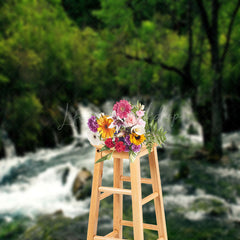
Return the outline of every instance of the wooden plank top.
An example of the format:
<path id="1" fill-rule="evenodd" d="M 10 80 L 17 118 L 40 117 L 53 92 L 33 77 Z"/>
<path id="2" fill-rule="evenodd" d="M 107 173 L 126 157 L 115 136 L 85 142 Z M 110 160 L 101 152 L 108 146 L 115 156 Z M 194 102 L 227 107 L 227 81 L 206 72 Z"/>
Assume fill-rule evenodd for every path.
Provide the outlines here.
<path id="1" fill-rule="evenodd" d="M 117 152 L 116 149 L 113 153 L 113 158 L 129 159 L 129 153 L 127 152 Z M 143 145 L 141 148 L 140 152 L 138 153 L 137 157 L 141 157 L 148 154 L 148 149 L 147 151 L 146 145 Z M 102 157 L 112 152 L 111 150 L 107 150 L 102 152 Z M 99 150 L 105 145 L 92 145 L 98 150 Z M 156 148 L 157 144 L 155 143 L 152 150 L 152 152 L 155 146 Z"/>

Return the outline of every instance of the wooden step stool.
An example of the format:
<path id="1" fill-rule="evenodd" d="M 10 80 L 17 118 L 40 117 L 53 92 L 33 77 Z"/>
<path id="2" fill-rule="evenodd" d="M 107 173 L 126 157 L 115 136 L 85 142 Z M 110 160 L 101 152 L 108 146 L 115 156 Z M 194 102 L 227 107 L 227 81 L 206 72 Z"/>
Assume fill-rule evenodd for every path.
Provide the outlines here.
<path id="1" fill-rule="evenodd" d="M 114 162 L 114 187 L 106 187 L 102 186 L 103 162 L 100 162 L 94 165 L 94 171 L 93 176 L 90 209 L 88 227 L 87 240 L 103 240 L 105 239 L 118 240 L 122 239 L 122 226 L 126 226 L 133 227 L 135 240 L 144 240 L 144 236 L 143 229 L 148 229 L 158 231 L 158 240 L 167 240 L 167 234 L 163 201 L 160 176 L 157 153 L 156 144 L 149 155 L 149 161 L 151 177 L 150 179 L 146 178 L 141 178 L 140 169 L 140 158 L 148 153 L 147 149 L 143 146 L 134 162 L 129 161 L 130 163 L 130 177 L 123 176 L 123 159 L 129 159 L 129 154 L 126 152 L 119 153 L 115 151 L 113 154 Z M 113 231 L 105 236 L 98 236 L 97 233 L 98 217 L 100 200 L 103 199 L 113 194 Z M 157 225 L 143 223 L 142 205 L 143 205 L 154 199 L 154 201 Z M 127 221 L 122 219 L 123 213 L 123 194 L 132 196 L 132 211 L 133 221 Z M 141 183 L 147 184 L 151 184 L 152 186 L 153 193 L 142 199 L 142 194 Z M 96 148 L 95 162 L 102 157 L 111 152 L 108 151 L 99 152 L 99 148 Z M 131 189 L 123 189 L 123 181 L 131 182 Z"/>

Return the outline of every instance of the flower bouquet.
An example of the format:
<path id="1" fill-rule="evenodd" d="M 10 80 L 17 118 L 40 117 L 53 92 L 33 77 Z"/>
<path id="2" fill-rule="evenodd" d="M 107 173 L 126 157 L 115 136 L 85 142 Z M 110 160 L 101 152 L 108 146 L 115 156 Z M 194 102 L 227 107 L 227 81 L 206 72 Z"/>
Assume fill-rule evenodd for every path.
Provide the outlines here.
<path id="1" fill-rule="evenodd" d="M 132 105 L 131 103 L 126 100 L 121 100 L 115 103 L 112 114 L 110 116 L 103 113 L 96 115 L 91 116 L 88 120 L 88 125 L 89 129 L 88 138 L 91 144 L 95 146 L 102 146 L 100 151 L 110 150 L 111 152 L 103 157 L 96 162 L 98 162 L 106 160 L 111 159 L 114 151 L 121 152 L 129 152 L 129 160 L 134 161 L 141 149 L 144 144 L 150 153 L 155 142 L 160 146 L 163 144 L 166 139 L 165 135 L 166 133 L 162 128 L 158 128 L 157 123 L 154 119 L 151 120 L 147 113 L 144 110 L 144 105 L 138 102 L 136 105 Z"/>

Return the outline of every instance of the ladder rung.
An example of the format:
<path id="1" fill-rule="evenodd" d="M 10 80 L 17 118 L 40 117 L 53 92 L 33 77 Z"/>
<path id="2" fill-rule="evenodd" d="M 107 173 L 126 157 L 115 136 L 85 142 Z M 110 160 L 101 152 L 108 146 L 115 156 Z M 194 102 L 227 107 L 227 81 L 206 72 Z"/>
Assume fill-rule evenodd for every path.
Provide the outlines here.
<path id="1" fill-rule="evenodd" d="M 110 237 L 112 238 L 100 236 L 96 236 L 95 235 L 94 240 L 111 240 L 109 239 L 114 240 L 127 240 L 125 239 L 120 238 L 122 239 L 119 238 L 114 238 Z"/>
<path id="2" fill-rule="evenodd" d="M 143 199 L 142 200 L 142 205 L 146 204 L 147 203 L 157 197 L 158 197 L 159 193 L 158 195 L 158 192 L 155 192 L 149 195 Z"/>
<path id="3" fill-rule="evenodd" d="M 143 228 L 146 229 L 158 231 L 158 226 L 156 225 L 143 223 Z M 121 225 L 131 227 L 133 227 L 133 222 L 131 221 L 121 220 Z"/>
<path id="4" fill-rule="evenodd" d="M 141 183 L 148 184 L 152 184 L 152 179 L 148 178 L 141 178 Z M 128 176 L 121 176 L 121 181 L 131 182 L 131 178 Z"/>
<path id="5" fill-rule="evenodd" d="M 105 192 L 101 194 L 100 193 L 100 198 L 98 199 L 102 200 L 112 195 L 112 193 Z"/>
<path id="6" fill-rule="evenodd" d="M 108 234 L 104 236 L 107 237 L 115 237 L 116 234 L 117 236 L 118 232 L 119 231 L 115 230 L 111 232 Z"/>
<path id="7" fill-rule="evenodd" d="M 102 192 L 110 193 L 115 194 L 119 194 L 132 195 L 132 194 L 131 190 L 127 189 L 118 188 L 108 187 L 99 187 L 99 191 Z"/>

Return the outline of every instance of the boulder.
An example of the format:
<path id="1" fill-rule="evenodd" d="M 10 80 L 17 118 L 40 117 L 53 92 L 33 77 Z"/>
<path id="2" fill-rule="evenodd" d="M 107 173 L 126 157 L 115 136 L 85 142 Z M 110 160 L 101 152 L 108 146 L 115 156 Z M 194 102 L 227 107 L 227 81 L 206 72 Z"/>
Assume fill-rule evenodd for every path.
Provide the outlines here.
<path id="1" fill-rule="evenodd" d="M 226 217 L 230 212 L 230 208 L 221 201 L 217 199 L 212 198 L 198 198 L 191 204 L 190 209 L 193 211 L 203 211 L 205 212 L 205 216 L 218 217 Z"/>
<path id="2" fill-rule="evenodd" d="M 187 164 L 188 163 L 184 163 L 184 162 L 180 164 L 178 171 L 174 177 L 175 180 L 185 179 L 188 178 L 189 174 L 190 174 L 190 170 Z"/>
<path id="3" fill-rule="evenodd" d="M 91 183 L 92 175 L 90 171 L 85 168 L 81 168 L 83 169 L 79 171 L 74 181 L 72 188 L 72 193 L 75 197 L 78 200 L 83 199 L 89 196 L 90 196 L 91 192 Z"/>
<path id="4" fill-rule="evenodd" d="M 232 141 L 230 145 L 225 148 L 230 152 L 234 152 L 238 151 L 238 147 L 236 143 L 234 142 L 236 141 Z"/>
<path id="5" fill-rule="evenodd" d="M 188 158 L 190 159 L 199 160 L 203 160 L 208 158 L 209 154 L 209 152 L 207 150 L 203 149 L 199 149 L 195 151 L 193 155 Z"/>
<path id="6" fill-rule="evenodd" d="M 60 210 L 52 214 L 49 214 L 38 216 L 36 222 L 27 229 L 16 239 L 21 240 L 81 240 L 86 239 L 87 220 L 86 222 L 81 218 L 77 217 L 72 219 L 64 216 L 61 210 Z"/>

